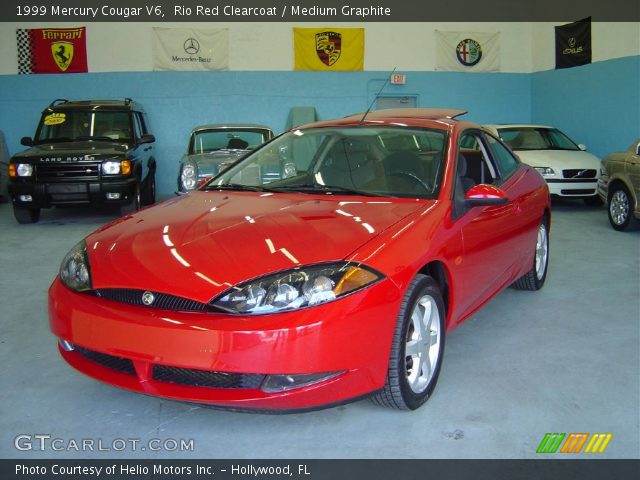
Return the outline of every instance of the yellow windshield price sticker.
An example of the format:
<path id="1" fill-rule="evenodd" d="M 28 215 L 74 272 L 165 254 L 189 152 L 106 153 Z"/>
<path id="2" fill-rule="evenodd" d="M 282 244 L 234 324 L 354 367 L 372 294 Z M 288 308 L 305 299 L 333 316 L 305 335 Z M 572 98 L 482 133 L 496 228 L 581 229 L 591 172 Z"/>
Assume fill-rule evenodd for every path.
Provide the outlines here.
<path id="1" fill-rule="evenodd" d="M 64 113 L 54 113 L 47 115 L 44 120 L 44 124 L 47 125 L 55 125 L 60 124 L 65 122 L 66 118 Z"/>

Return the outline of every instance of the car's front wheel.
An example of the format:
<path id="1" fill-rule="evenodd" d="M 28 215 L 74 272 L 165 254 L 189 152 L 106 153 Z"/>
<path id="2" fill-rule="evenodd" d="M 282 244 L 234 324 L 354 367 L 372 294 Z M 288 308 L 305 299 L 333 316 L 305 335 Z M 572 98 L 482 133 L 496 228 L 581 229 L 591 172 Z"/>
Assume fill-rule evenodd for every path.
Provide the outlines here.
<path id="1" fill-rule="evenodd" d="M 520 290 L 529 290 L 533 291 L 538 290 L 542 287 L 546 279 L 549 255 L 549 248 L 548 221 L 545 216 L 539 226 L 536 238 L 536 243 L 532 268 L 528 272 L 513 283 L 513 287 Z"/>
<path id="2" fill-rule="evenodd" d="M 26 224 L 35 223 L 39 221 L 40 215 L 40 208 L 23 208 L 14 206 L 14 215 L 18 223 L 22 224 Z"/>
<path id="3" fill-rule="evenodd" d="M 635 225 L 635 219 L 632 210 L 632 198 L 627 188 L 621 184 L 617 184 L 610 188 L 609 195 L 608 216 L 611 224 L 614 229 L 620 231 L 631 230 Z"/>
<path id="4" fill-rule="evenodd" d="M 443 299 L 437 283 L 429 276 L 417 275 L 411 283 L 402 302 L 393 338 L 386 381 L 383 389 L 371 398 L 376 404 L 398 409 L 413 410 L 425 403 L 435 388 L 441 368 L 445 337 L 445 312 Z"/>

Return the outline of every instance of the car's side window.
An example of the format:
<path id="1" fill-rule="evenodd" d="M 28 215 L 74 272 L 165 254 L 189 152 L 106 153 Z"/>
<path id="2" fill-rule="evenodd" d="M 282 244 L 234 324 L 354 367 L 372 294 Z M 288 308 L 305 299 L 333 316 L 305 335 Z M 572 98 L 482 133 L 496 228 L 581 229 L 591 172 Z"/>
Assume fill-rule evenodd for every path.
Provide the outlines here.
<path id="1" fill-rule="evenodd" d="M 140 115 L 138 112 L 134 112 L 134 126 L 136 139 L 140 139 L 143 135 L 143 130 L 140 123 Z"/>
<path id="2" fill-rule="evenodd" d="M 519 163 L 517 159 L 496 139 L 489 135 L 485 135 L 486 138 L 496 163 L 502 179 L 505 179 L 518 169 Z"/>
<path id="3" fill-rule="evenodd" d="M 489 150 L 480 133 L 476 131 L 469 131 L 462 134 L 459 144 L 456 172 L 464 187 L 465 192 L 474 185 L 481 184 L 492 184 L 497 180 L 498 176 L 489 154 Z"/>

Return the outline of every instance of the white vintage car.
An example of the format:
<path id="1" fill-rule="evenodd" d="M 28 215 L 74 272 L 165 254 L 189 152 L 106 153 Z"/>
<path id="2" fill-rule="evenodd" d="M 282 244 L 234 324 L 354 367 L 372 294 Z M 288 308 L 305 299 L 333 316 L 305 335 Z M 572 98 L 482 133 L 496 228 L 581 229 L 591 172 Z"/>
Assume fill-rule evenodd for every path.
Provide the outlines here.
<path id="1" fill-rule="evenodd" d="M 535 168 L 544 178 L 548 185 L 551 195 L 568 198 L 581 198 L 589 205 L 601 205 L 602 201 L 597 193 L 597 185 L 600 172 L 600 159 L 590 153 L 586 152 L 586 147 L 575 143 L 565 134 L 552 126 L 516 124 L 504 124 L 502 125 L 486 125 L 490 129 L 514 150 L 523 162 Z"/>

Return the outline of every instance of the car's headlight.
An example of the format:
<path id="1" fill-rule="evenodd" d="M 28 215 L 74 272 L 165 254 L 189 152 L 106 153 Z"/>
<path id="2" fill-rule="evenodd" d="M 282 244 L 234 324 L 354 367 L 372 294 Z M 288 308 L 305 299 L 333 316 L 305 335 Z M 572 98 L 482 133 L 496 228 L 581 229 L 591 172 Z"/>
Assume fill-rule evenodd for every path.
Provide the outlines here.
<path id="1" fill-rule="evenodd" d="M 180 175 L 181 183 L 185 190 L 192 190 L 196 188 L 197 182 L 197 169 L 195 165 L 190 163 L 185 163 L 182 167 Z"/>
<path id="2" fill-rule="evenodd" d="M 371 285 L 381 279 L 383 275 L 361 264 L 342 262 L 339 263 L 300 267 L 239 284 L 210 302 L 213 307 L 236 314 L 266 314 L 293 310 L 325 303 L 336 299 Z"/>
<path id="3" fill-rule="evenodd" d="M 27 177 L 32 175 L 33 171 L 33 165 L 29 164 L 24 164 L 20 163 L 22 164 L 17 164 L 16 169 L 17 175 L 21 177 Z"/>
<path id="4" fill-rule="evenodd" d="M 62 282 L 71 289 L 80 292 L 92 289 L 91 282 L 91 278 L 86 245 L 84 240 L 74 246 L 65 257 L 61 263 L 59 275 Z"/>
<path id="5" fill-rule="evenodd" d="M 130 173 L 131 169 L 131 164 L 129 160 L 124 160 L 120 161 L 107 161 L 102 163 L 102 170 L 104 174 L 110 175 L 123 174 L 125 175 Z"/>
<path id="6" fill-rule="evenodd" d="M 555 172 L 552 168 L 548 167 L 534 167 L 534 169 L 540 173 L 543 177 L 556 175 L 555 174 Z"/>

